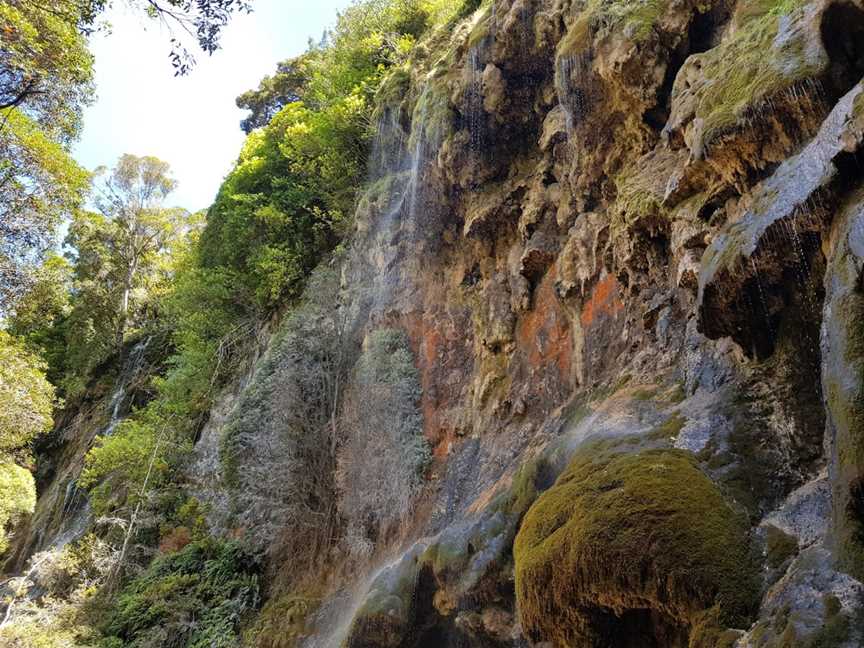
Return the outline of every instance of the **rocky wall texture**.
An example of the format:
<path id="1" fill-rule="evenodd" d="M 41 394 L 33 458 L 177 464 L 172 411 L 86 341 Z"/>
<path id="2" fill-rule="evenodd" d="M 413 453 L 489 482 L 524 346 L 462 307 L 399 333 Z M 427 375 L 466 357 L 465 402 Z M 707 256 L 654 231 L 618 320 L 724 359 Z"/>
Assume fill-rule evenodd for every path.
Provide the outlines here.
<path id="1" fill-rule="evenodd" d="M 430 42 L 399 80 L 400 92 L 382 93 L 380 147 L 389 153 L 358 213 L 357 241 L 375 297 L 367 326 L 402 327 L 411 338 L 423 382 L 424 433 L 435 448 L 428 521 L 351 589 L 339 607 L 341 635 L 313 625 L 305 645 L 392 646 L 852 646 L 861 644 L 862 517 L 859 316 L 861 281 L 860 212 L 864 7 L 856 2 L 518 0 L 485 6 L 442 42 Z"/>

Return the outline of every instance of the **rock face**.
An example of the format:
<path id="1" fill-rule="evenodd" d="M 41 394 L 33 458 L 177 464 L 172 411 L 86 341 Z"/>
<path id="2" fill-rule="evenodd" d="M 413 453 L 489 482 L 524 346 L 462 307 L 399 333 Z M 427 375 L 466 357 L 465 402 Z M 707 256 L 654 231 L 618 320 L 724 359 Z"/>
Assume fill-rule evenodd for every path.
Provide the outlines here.
<path id="1" fill-rule="evenodd" d="M 643 3 L 530 0 L 492 3 L 454 31 L 449 57 L 417 63 L 407 95 L 381 109 L 402 115 L 410 176 L 387 200 L 364 202 L 357 239 L 379 297 L 369 317 L 407 330 L 423 377 L 425 434 L 436 449 L 431 493 L 433 513 L 409 539 L 397 571 L 379 579 L 344 613 L 353 618 L 345 645 L 438 646 L 713 646 L 858 645 L 862 567 L 861 398 L 862 365 L 855 341 L 861 272 L 860 212 L 864 9 L 858 2 L 664 1 Z M 525 486 L 524 472 L 532 472 L 526 501 L 503 515 L 500 502 Z"/>
<path id="2" fill-rule="evenodd" d="M 864 287 L 864 4 L 857 0 L 496 0 L 420 47 L 398 92 L 381 93 L 375 174 L 359 208 L 344 277 L 365 286 L 363 302 L 352 305 L 363 330 L 391 327 L 407 334 L 419 373 L 424 434 L 434 454 L 416 517 L 344 573 L 321 575 L 323 594 L 288 645 L 315 647 L 717 647 L 864 646 L 864 400 Z M 215 487 L 220 424 L 237 399 L 234 393 L 219 408 L 201 438 L 190 481 L 202 492 Z M 288 561 L 270 566 L 273 574 L 293 569 Z M 286 645 L 266 636 L 262 645 Z"/>
<path id="3" fill-rule="evenodd" d="M 650 2 L 521 0 L 491 2 L 445 36 L 438 36 L 412 65 L 405 90 L 382 98 L 377 176 L 358 212 L 353 257 L 345 276 L 366 277 L 370 298 L 363 327 L 393 327 L 407 332 L 421 377 L 424 432 L 435 452 L 427 492 L 412 528 L 366 560 L 354 574 L 338 578 L 308 621 L 304 646 L 751 646 L 860 645 L 864 470 L 860 401 L 864 369 L 857 339 L 864 244 L 861 229 L 864 9 L 858 1 L 660 0 Z"/>

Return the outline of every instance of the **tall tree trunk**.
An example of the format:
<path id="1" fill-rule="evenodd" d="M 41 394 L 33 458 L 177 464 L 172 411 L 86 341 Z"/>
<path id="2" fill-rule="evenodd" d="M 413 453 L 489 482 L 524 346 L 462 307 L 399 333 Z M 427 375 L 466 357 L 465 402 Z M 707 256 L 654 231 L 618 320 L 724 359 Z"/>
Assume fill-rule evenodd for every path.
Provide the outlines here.
<path id="1" fill-rule="evenodd" d="M 136 262 L 131 262 L 128 268 L 124 279 L 123 294 L 117 330 L 117 336 L 116 343 L 118 349 L 122 348 L 128 317 L 130 297 L 134 278 Z"/>

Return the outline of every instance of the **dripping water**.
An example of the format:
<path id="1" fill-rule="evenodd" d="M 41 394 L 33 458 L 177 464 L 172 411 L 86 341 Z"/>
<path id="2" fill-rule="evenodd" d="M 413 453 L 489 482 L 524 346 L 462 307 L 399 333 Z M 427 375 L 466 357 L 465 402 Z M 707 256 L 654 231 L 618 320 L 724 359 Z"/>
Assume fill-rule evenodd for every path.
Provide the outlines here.
<path id="1" fill-rule="evenodd" d="M 392 589 L 392 582 L 400 577 L 400 568 L 405 560 L 411 560 L 410 554 L 421 552 L 430 544 L 427 540 L 421 540 L 407 552 L 392 553 L 367 572 L 365 576 L 356 580 L 353 585 L 342 590 L 328 599 L 315 614 L 313 622 L 316 632 L 301 644 L 302 648 L 330 648 L 351 645 L 347 642 L 356 616 L 371 594 L 380 587 L 385 590 Z M 416 581 L 408 591 L 413 591 L 417 585 Z"/>
<path id="2" fill-rule="evenodd" d="M 475 46 L 471 48 L 466 59 L 466 86 L 463 109 L 469 133 L 471 150 L 475 152 L 482 152 L 484 143 L 485 117 L 482 83 L 483 66 L 479 47 Z"/>
<path id="3" fill-rule="evenodd" d="M 763 287 L 760 274 L 754 257 L 751 255 L 750 260 L 758 290 L 759 297 L 765 320 L 767 330 L 772 340 L 776 339 L 771 320 L 770 313 L 766 293 Z"/>
<path id="4" fill-rule="evenodd" d="M 555 78 L 559 103 L 565 111 L 567 133 L 572 135 L 576 122 L 582 119 L 588 110 L 588 97 L 585 89 L 590 67 L 590 56 L 586 53 L 575 55 L 559 57 L 556 67 Z"/>

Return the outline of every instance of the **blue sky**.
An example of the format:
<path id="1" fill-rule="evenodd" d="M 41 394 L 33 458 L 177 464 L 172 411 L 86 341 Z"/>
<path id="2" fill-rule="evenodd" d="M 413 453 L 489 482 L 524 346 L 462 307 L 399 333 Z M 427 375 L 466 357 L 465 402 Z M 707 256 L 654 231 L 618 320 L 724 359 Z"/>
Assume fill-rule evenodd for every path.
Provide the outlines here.
<path id="1" fill-rule="evenodd" d="M 276 62 L 303 52 L 310 37 L 317 40 L 335 22 L 337 11 L 351 4 L 348 0 L 255 0 L 253 14 L 236 16 L 223 35 L 222 48 L 212 56 L 197 55 L 198 65 L 188 77 L 175 78 L 169 59 L 169 35 L 156 24 L 118 5 L 107 17 L 112 26 L 110 34 L 94 35 L 90 46 L 96 58 L 97 102 L 86 110 L 82 137 L 73 151 L 80 164 L 91 170 L 102 165 L 111 166 L 121 154 L 154 155 L 170 163 L 180 185 L 169 202 L 194 211 L 208 206 L 238 154 L 245 137 L 238 125 L 244 113 L 233 104 L 236 96 L 258 84 L 259 79 L 275 70 Z"/>

